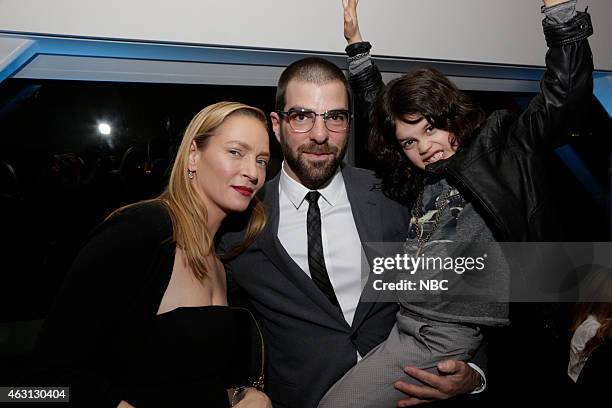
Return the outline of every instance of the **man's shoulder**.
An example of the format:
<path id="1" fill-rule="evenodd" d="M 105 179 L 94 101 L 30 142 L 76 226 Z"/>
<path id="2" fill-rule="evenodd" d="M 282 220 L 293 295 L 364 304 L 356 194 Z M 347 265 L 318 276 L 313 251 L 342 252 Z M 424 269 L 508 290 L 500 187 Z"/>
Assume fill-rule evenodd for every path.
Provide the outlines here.
<path id="1" fill-rule="evenodd" d="M 354 179 L 364 182 L 380 184 L 380 179 L 376 177 L 376 175 L 374 171 L 368 169 L 357 167 L 350 165 L 346 164 L 342 166 L 342 173 L 344 178 L 356 178 Z"/>
<path id="2" fill-rule="evenodd" d="M 349 195 L 362 197 L 366 196 L 369 200 L 382 205 L 385 210 L 392 210 L 402 212 L 408 211 L 407 207 L 383 194 L 381 185 L 382 181 L 376 175 L 374 171 L 348 165 L 342 167 L 342 171 L 347 191 L 350 190 L 357 194 L 349 194 Z"/>
<path id="3" fill-rule="evenodd" d="M 363 193 L 377 197 L 377 199 L 386 200 L 391 200 L 383 194 L 381 186 L 382 180 L 376 176 L 374 171 L 368 169 L 347 165 L 342 166 L 342 173 L 347 190 L 357 190 Z"/>
<path id="4" fill-rule="evenodd" d="M 357 190 L 363 193 L 371 194 L 383 197 L 381 186 L 381 181 L 372 170 L 344 164 L 341 170 L 345 185 L 347 190 Z"/>
<path id="5" fill-rule="evenodd" d="M 261 189 L 258 192 L 256 196 L 266 207 L 270 202 L 272 198 L 278 197 L 279 185 L 280 176 L 280 172 L 269 180 L 265 182 Z"/>

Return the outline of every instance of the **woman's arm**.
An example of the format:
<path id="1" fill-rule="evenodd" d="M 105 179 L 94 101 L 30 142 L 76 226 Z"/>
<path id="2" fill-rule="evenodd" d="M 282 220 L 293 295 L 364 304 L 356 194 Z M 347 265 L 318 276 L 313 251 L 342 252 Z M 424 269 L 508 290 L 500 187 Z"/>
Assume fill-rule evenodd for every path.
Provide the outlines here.
<path id="1" fill-rule="evenodd" d="M 116 408 L 124 398 L 120 388 L 104 368 L 116 371 L 123 370 L 121 357 L 113 353 L 135 340 L 129 331 L 132 322 L 124 318 L 134 310 L 140 310 L 145 306 L 134 302 L 142 286 L 147 282 L 147 270 L 155 255 L 161 241 L 159 229 L 162 220 L 143 216 L 141 209 L 129 209 L 112 217 L 94 230 L 74 261 L 43 327 L 34 351 L 32 367 L 28 380 L 30 384 L 70 386 L 70 401 L 80 406 Z"/>

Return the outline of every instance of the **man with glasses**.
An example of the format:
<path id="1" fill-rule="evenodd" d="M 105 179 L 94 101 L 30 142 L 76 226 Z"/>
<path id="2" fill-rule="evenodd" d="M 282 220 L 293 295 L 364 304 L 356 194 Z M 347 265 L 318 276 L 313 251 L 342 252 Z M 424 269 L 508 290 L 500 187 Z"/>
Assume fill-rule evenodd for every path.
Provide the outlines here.
<path id="1" fill-rule="evenodd" d="M 319 58 L 307 58 L 291 64 L 280 76 L 276 97 L 276 111 L 271 114 L 273 130 L 282 148 L 284 160 L 280 173 L 262 188 L 262 198 L 269 214 L 266 229 L 251 247 L 227 264 L 229 291 L 241 289 L 259 315 L 266 344 L 266 391 L 276 407 L 315 408 L 327 389 L 375 346 L 385 340 L 395 321 L 396 303 L 362 302 L 361 262 L 372 257 L 365 253 L 360 242 L 399 242 L 405 240 L 410 215 L 406 208 L 386 198 L 376 187 L 378 182 L 371 172 L 341 163 L 347 147 L 351 115 L 349 88 L 342 71 L 330 62 Z M 449 362 L 448 376 L 437 376 L 432 386 L 412 386 L 406 390 L 437 392 L 433 400 L 473 391 L 480 382 L 480 376 L 464 362 Z M 225 233 L 220 247 L 227 250 L 242 240 L 243 231 Z"/>

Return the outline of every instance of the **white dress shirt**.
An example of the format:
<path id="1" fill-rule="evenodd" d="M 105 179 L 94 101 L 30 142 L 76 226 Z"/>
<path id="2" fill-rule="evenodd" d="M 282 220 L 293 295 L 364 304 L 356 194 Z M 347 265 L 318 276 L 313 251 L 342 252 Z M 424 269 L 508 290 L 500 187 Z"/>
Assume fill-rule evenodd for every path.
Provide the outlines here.
<path id="1" fill-rule="evenodd" d="M 321 194 L 318 203 L 321 215 L 321 230 L 323 251 L 328 274 L 345 319 L 350 327 L 361 295 L 361 260 L 365 258 L 340 169 L 339 168 L 329 182 L 317 191 Z M 290 177 L 285 170 L 286 163 L 283 163 L 279 183 L 279 219 L 278 238 L 287 252 L 300 268 L 310 277 L 308 264 L 307 215 L 309 204 L 304 198 L 310 190 Z"/>
<path id="2" fill-rule="evenodd" d="M 352 325 L 354 314 L 360 298 L 362 289 L 361 262 L 366 259 L 351 209 L 341 171 L 338 169 L 330 181 L 318 190 L 321 195 L 318 202 L 321 213 L 321 225 L 322 243 L 326 267 L 331 282 L 345 319 L 348 325 Z M 286 163 L 283 162 L 279 183 L 279 224 L 277 236 L 287 252 L 300 268 L 310 277 L 308 262 L 307 227 L 307 215 L 309 204 L 304 198 L 310 190 L 290 177 L 285 170 Z M 481 393 L 486 387 L 486 378 L 483 372 L 476 364 L 467 363 L 480 374 L 484 381 L 483 386 L 471 393 Z M 358 361 L 363 357 L 357 352 Z"/>

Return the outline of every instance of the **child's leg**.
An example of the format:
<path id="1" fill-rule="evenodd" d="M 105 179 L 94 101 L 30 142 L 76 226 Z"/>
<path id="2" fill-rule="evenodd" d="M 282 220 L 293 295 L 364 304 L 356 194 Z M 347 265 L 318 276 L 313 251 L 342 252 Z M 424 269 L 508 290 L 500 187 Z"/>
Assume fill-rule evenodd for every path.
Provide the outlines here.
<path id="1" fill-rule="evenodd" d="M 319 408 L 371 408 L 396 407 L 399 400 L 406 397 L 393 387 L 394 382 L 401 380 L 410 383 L 422 384 L 420 382 L 406 375 L 403 370 L 405 366 L 412 365 L 437 374 L 436 363 L 449 358 L 461 360 L 469 359 L 480 343 L 482 337 L 478 329 L 461 325 L 429 322 L 398 313 L 398 322 L 393 328 L 387 340 L 371 351 L 330 389 L 320 402 Z"/>
<path id="2" fill-rule="evenodd" d="M 399 336 L 397 325 L 392 328 L 389 338 L 371 351 L 337 382 L 330 389 L 319 404 L 318 408 L 333 408 L 378 407 L 395 406 L 402 394 L 393 388 L 393 382 L 405 375 L 398 357 L 387 347 L 387 343 L 391 341 L 391 337 Z M 387 404 L 379 401 L 385 397 L 389 400 Z"/>

